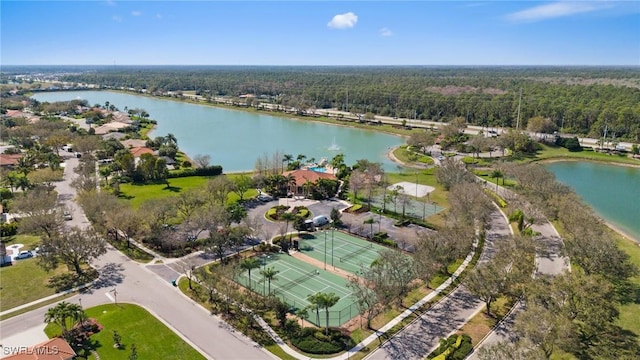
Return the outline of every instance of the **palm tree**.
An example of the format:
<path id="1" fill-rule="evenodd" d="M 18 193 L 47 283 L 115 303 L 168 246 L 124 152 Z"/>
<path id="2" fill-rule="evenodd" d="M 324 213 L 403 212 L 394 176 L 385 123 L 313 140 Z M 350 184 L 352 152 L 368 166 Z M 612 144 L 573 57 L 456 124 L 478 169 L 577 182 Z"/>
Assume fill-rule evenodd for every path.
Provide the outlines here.
<path id="1" fill-rule="evenodd" d="M 293 214 L 289 212 L 284 212 L 281 217 L 286 223 L 285 227 L 285 231 L 283 235 L 283 240 L 281 241 L 285 241 L 288 230 L 288 226 L 290 221 L 294 221 L 296 218 L 297 217 Z M 291 237 L 290 236 L 289 239 L 289 243 L 291 239 Z M 289 249 L 290 247 L 290 243 L 288 247 Z"/>
<path id="2" fill-rule="evenodd" d="M 344 154 L 341 153 L 336 155 L 331 159 L 330 164 L 333 169 L 333 173 L 335 176 L 336 170 L 336 169 L 340 169 L 344 164 Z"/>
<path id="3" fill-rule="evenodd" d="M 287 169 L 289 165 L 289 164 L 293 159 L 293 155 L 289 154 L 285 154 L 282 161 L 287 163 Z"/>
<path id="4" fill-rule="evenodd" d="M 45 323 L 54 323 L 60 326 L 62 333 L 63 337 L 67 334 L 68 330 L 67 321 L 70 317 L 74 324 L 82 319 L 86 318 L 83 309 L 77 304 L 69 303 L 62 301 L 55 306 L 51 308 L 49 308 L 45 314 Z"/>
<path id="5" fill-rule="evenodd" d="M 496 179 L 496 193 L 498 190 L 498 182 L 499 178 L 504 178 L 504 174 L 501 170 L 497 169 L 495 171 L 494 169 L 490 176 L 491 177 Z M 504 184 L 504 179 L 503 181 L 503 186 Z"/>
<path id="6" fill-rule="evenodd" d="M 303 154 L 298 154 L 296 158 L 296 160 L 300 162 L 301 164 L 303 160 L 307 158 L 307 156 Z"/>
<path id="7" fill-rule="evenodd" d="M 322 299 L 322 305 L 325 309 L 326 321 L 325 335 L 328 335 L 329 325 L 329 309 L 333 306 L 340 300 L 339 296 L 332 292 L 330 293 L 320 293 L 316 294 L 319 295 Z"/>
<path id="8" fill-rule="evenodd" d="M 248 271 L 249 281 L 249 289 L 251 289 L 251 270 L 260 267 L 260 262 L 257 258 L 253 257 L 251 257 L 243 260 L 240 264 L 241 268 Z"/>
<path id="9" fill-rule="evenodd" d="M 308 319 L 309 315 L 309 307 L 304 307 L 304 308 L 297 310 L 296 315 L 300 318 L 301 322 L 301 326 L 303 326 L 306 319 Z"/>
<path id="10" fill-rule="evenodd" d="M 285 185 L 288 189 L 291 186 L 293 186 L 295 190 L 295 188 L 297 183 L 296 180 L 295 176 L 292 174 L 288 174 L 285 179 L 286 183 Z M 295 191 L 292 192 L 295 193 Z"/>
<path id="11" fill-rule="evenodd" d="M 378 222 L 372 217 L 369 218 L 363 221 L 363 224 L 369 224 L 370 226 L 370 236 L 372 240 L 373 238 L 373 224 Z"/>
<path id="12" fill-rule="evenodd" d="M 168 133 L 165 138 L 168 143 L 172 143 L 176 145 L 177 145 L 177 139 L 174 134 L 170 133 Z"/>
<path id="13" fill-rule="evenodd" d="M 319 309 L 324 306 L 324 302 L 323 304 L 324 299 L 322 295 L 322 293 L 315 293 L 317 294 L 308 295 L 307 299 L 312 306 L 315 307 L 316 313 L 316 323 L 319 327 L 320 322 L 319 317 Z"/>
<path id="14" fill-rule="evenodd" d="M 268 282 L 268 295 L 270 295 L 270 287 L 271 281 L 277 281 L 276 275 L 280 272 L 279 271 L 272 267 L 270 267 L 260 272 Z"/>

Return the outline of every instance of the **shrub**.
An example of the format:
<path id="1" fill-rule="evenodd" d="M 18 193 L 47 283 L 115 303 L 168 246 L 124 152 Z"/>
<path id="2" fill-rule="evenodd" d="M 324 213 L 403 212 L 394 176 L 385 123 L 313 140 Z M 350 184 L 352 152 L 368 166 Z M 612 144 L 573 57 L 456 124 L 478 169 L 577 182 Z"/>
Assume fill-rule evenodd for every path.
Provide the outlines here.
<path id="1" fill-rule="evenodd" d="M 332 330 L 328 337 L 322 333 L 323 332 L 313 328 L 304 328 L 296 334 L 291 337 L 291 342 L 294 346 L 302 351 L 313 354 L 334 354 L 347 349 L 354 345 L 349 337 L 345 336 L 338 332 Z"/>
<path id="2" fill-rule="evenodd" d="M 12 223 L 4 223 L 0 224 L 0 235 L 3 237 L 9 236 L 13 236 L 17 234 L 18 226 L 19 225 L 15 222 L 10 222 Z"/>
<path id="3" fill-rule="evenodd" d="M 9 189 L 5 188 L 0 188 L 0 199 L 2 200 L 9 199 L 13 198 L 13 194 Z"/>
<path id="4" fill-rule="evenodd" d="M 399 247 L 398 246 L 398 244 L 394 241 L 390 239 L 384 239 L 381 241 L 383 245 L 389 246 L 395 248 Z"/>
<path id="5" fill-rule="evenodd" d="M 373 236 L 373 240 L 377 242 L 381 242 L 388 237 L 388 234 L 385 232 L 376 232 Z"/>

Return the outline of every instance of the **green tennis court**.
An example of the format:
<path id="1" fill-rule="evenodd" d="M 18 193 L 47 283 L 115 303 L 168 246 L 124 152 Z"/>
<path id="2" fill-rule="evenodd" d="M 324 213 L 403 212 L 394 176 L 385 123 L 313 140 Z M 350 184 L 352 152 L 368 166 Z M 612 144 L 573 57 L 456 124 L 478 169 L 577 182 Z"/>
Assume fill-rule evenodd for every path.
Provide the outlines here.
<path id="1" fill-rule="evenodd" d="M 327 264 L 329 266 L 341 269 L 356 275 L 362 267 L 368 268 L 379 256 L 379 252 L 388 248 L 381 245 L 377 244 L 334 230 L 328 230 L 306 235 L 304 239 L 300 241 L 299 247 L 302 253 L 315 259 Z"/>
<path id="2" fill-rule="evenodd" d="M 354 299 L 350 296 L 351 292 L 347 287 L 348 280 L 323 269 L 321 269 L 285 254 L 270 254 L 257 257 L 261 260 L 261 267 L 251 272 L 251 283 L 249 287 L 249 274 L 245 270 L 237 279 L 239 283 L 255 292 L 263 295 L 269 292 L 283 300 L 294 310 L 304 308 L 311 305 L 306 297 L 320 292 L 325 293 L 334 293 L 341 298 L 334 306 L 329 309 L 329 326 L 338 327 L 359 314 Z M 309 310 L 308 321 L 318 326 L 326 326 L 326 315 L 324 309 L 320 309 L 319 324 L 316 316 L 316 312 L 314 308 Z M 262 275 L 261 271 L 272 268 L 278 272 L 270 282 Z"/>

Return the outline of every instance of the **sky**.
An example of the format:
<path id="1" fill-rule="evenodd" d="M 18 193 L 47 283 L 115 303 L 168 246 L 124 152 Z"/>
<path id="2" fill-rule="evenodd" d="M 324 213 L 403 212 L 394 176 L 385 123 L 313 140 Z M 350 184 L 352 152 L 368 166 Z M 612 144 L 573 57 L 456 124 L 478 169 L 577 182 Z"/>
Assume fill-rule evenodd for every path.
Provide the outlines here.
<path id="1" fill-rule="evenodd" d="M 350 1 L 119 1 L 22 1 L 0 0 L 0 65 L 209 65 L 627 65 L 640 66 L 640 1 L 615 1 L 603 0 L 581 1 Z"/>

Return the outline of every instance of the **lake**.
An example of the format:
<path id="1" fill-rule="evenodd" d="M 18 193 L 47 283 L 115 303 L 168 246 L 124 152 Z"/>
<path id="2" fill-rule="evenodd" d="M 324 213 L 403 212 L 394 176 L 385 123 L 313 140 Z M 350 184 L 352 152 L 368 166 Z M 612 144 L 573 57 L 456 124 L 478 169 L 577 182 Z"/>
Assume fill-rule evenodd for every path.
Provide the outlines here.
<path id="1" fill-rule="evenodd" d="M 573 188 L 579 196 L 594 209 L 596 213 L 608 222 L 617 227 L 640 242 L 640 169 L 592 162 L 565 161 L 552 163 L 544 165 L 556 176 L 557 180 Z"/>
<path id="2" fill-rule="evenodd" d="M 381 163 L 386 171 L 397 171 L 397 165 L 385 156 L 389 148 L 405 143 L 402 137 L 372 131 L 325 124 L 302 120 L 295 120 L 259 113 L 232 110 L 188 103 L 115 92 L 101 91 L 73 91 L 71 92 L 48 92 L 38 93 L 33 96 L 36 100 L 50 102 L 86 99 L 90 105 L 99 104 L 104 105 L 107 101 L 122 110 L 126 107 L 145 109 L 157 123 L 157 127 L 150 136 L 163 136 L 171 132 L 176 136 L 180 149 L 191 157 L 199 154 L 211 156 L 211 164 L 222 165 L 225 172 L 249 171 L 253 169 L 256 159 L 266 153 L 270 155 L 277 151 L 295 156 L 302 154 L 317 161 L 323 158 L 330 159 L 338 153 L 345 153 L 345 163 L 352 166 L 359 158 Z"/>

